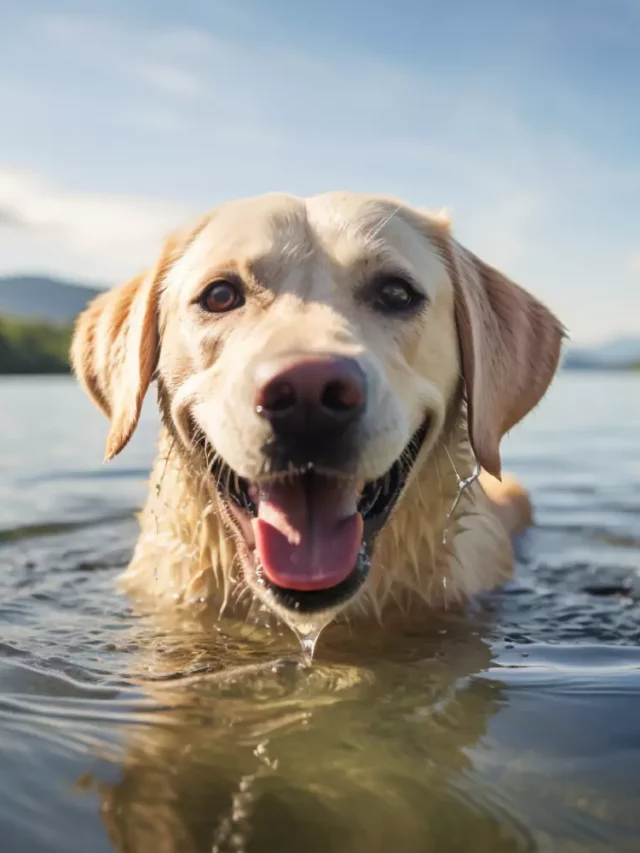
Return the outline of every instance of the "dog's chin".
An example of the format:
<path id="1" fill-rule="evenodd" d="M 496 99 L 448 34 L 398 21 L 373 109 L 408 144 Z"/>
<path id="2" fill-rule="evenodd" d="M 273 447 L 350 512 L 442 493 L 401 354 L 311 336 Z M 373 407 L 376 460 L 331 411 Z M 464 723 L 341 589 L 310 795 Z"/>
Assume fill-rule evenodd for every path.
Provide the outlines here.
<path id="1" fill-rule="evenodd" d="M 291 625 L 315 622 L 327 622 L 355 600 L 367 582 L 375 539 L 389 517 L 405 486 L 429 431 L 430 420 L 427 416 L 398 458 L 381 477 L 368 482 L 346 475 L 339 469 L 320 468 L 310 462 L 304 466 L 251 481 L 239 476 L 218 456 L 212 470 L 226 518 L 236 537 L 244 580 L 256 598 Z"/>

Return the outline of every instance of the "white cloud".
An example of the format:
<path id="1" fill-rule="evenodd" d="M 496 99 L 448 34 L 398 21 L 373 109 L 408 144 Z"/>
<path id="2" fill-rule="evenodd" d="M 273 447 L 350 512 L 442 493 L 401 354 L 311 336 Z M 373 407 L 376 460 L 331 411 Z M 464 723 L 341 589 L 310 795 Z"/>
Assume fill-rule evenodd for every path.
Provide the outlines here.
<path id="1" fill-rule="evenodd" d="M 21 217 L 20 213 L 10 206 L 0 206 L 0 229 L 16 229 L 20 230 L 28 227 L 27 225 Z"/>
<path id="2" fill-rule="evenodd" d="M 627 267 L 628 271 L 633 275 L 640 277 L 640 251 L 635 251 L 630 254 L 628 258 Z"/>
<path id="3" fill-rule="evenodd" d="M 133 274 L 152 261 L 164 237 L 171 229 L 182 224 L 193 213 L 186 206 L 124 196 L 71 192 L 52 185 L 35 175 L 0 170 L 0 268 L 6 272 L 35 267 L 53 270 L 95 281 L 110 283 Z"/>

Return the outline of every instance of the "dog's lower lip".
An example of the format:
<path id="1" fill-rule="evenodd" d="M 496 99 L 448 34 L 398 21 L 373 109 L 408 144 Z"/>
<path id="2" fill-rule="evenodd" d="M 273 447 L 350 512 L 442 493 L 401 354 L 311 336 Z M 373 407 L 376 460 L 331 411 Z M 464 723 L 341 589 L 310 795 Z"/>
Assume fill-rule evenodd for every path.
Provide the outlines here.
<path id="1" fill-rule="evenodd" d="M 258 579 L 260 584 L 270 596 L 272 596 L 277 604 L 291 611 L 301 614 L 310 614 L 328 610 L 351 598 L 367 578 L 366 562 L 359 561 L 347 578 L 337 585 L 320 590 L 306 591 L 292 590 L 277 586 L 262 576 Z"/>

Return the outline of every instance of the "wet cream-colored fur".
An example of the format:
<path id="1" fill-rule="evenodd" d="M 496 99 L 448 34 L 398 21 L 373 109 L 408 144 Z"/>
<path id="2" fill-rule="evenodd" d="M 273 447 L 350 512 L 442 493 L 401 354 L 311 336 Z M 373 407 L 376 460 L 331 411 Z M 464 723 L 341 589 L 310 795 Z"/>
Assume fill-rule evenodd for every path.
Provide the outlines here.
<path id="1" fill-rule="evenodd" d="M 271 195 L 224 205 L 168 241 L 154 267 L 122 287 L 98 298 L 79 319 L 72 353 L 75 370 L 88 393 L 111 420 L 106 457 L 117 455 L 133 434 L 149 382 L 157 378 L 163 426 L 136 550 L 121 582 L 128 593 L 174 602 L 212 601 L 228 612 L 246 613 L 256 595 L 244 577 L 233 534 L 217 495 L 201 438 L 236 472 L 254 482 L 266 472 L 262 451 L 267 424 L 255 415 L 253 376 L 259 361 L 293 352 L 330 353 L 357 359 L 366 376 L 369 397 L 360 432 L 356 477 L 365 481 L 381 476 L 400 455 L 428 412 L 431 427 L 403 494 L 377 538 L 369 580 L 347 609 L 349 616 L 381 616 L 390 605 L 447 607 L 508 579 L 514 563 L 509 536 L 528 523 L 530 510 L 525 491 L 510 478 L 499 484 L 501 436 L 538 404 L 556 369 L 563 333 L 561 325 L 541 303 L 454 241 L 448 222 L 389 199 L 335 192 L 308 199 Z M 386 318 L 362 303 L 361 290 L 381 270 L 408 276 L 429 300 L 426 309 L 409 318 Z M 214 318 L 198 309 L 197 297 L 212 279 L 238 275 L 247 291 L 245 307 Z M 483 469 L 482 479 L 464 492 L 452 518 L 448 519 L 461 478 L 472 474 L 477 459 Z"/>

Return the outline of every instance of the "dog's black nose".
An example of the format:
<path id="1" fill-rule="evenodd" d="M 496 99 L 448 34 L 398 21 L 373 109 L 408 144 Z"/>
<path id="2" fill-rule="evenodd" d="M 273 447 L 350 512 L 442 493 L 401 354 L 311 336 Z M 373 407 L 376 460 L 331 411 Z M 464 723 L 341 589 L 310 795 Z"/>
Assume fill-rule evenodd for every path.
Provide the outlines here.
<path id="1" fill-rule="evenodd" d="M 302 355 L 285 357 L 262 363 L 256 371 L 256 411 L 270 422 L 276 433 L 292 433 L 299 437 L 304 433 L 312 435 L 340 432 L 357 420 L 364 410 L 366 402 L 366 383 L 364 373 L 358 362 L 351 358 L 327 355 Z"/>

